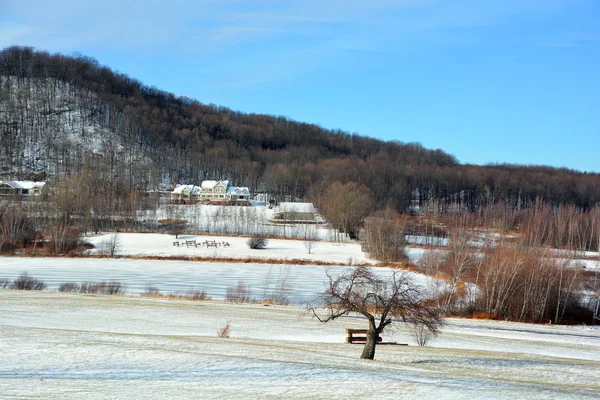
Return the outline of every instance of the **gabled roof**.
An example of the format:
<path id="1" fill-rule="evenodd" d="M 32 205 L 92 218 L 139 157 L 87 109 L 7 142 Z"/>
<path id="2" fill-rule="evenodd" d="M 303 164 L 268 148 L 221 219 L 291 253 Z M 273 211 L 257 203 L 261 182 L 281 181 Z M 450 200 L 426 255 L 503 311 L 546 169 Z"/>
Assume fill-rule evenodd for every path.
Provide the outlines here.
<path id="1" fill-rule="evenodd" d="M 238 187 L 230 186 L 232 187 L 228 187 L 226 193 L 229 194 L 248 195 L 250 194 L 249 189 L 248 187 Z"/>
<path id="2" fill-rule="evenodd" d="M 202 182 L 201 187 L 204 189 L 211 189 L 215 187 L 216 185 L 220 183 L 222 185 L 226 188 L 229 186 L 229 181 L 227 180 L 220 181 L 214 180 L 206 180 Z"/>
<path id="3" fill-rule="evenodd" d="M 315 209 L 312 203 L 281 202 L 279 205 L 280 212 L 293 212 L 310 213 L 314 213 Z"/>
<path id="4" fill-rule="evenodd" d="M 186 184 L 180 185 L 178 184 L 173 191 L 173 193 L 181 193 L 186 189 L 190 192 L 192 192 L 194 190 L 195 186 L 193 185 L 184 185 Z"/>
<path id="5" fill-rule="evenodd" d="M 32 181 L 0 181 L 0 183 L 4 183 L 16 189 L 40 189 L 47 183 L 44 181 L 36 182 Z"/>

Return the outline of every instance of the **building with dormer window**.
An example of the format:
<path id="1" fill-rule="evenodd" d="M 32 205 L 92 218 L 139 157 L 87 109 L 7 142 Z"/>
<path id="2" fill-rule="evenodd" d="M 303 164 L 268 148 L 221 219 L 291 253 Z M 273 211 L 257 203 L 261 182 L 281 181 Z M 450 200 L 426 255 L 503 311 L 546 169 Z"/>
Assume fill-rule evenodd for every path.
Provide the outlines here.
<path id="1" fill-rule="evenodd" d="M 177 185 L 171 194 L 171 200 L 174 202 L 181 202 L 185 203 L 192 202 L 212 202 L 225 203 L 249 201 L 250 193 L 248 187 L 238 187 L 230 186 L 227 180 L 207 180 L 202 182 L 200 186 L 188 185 Z"/>

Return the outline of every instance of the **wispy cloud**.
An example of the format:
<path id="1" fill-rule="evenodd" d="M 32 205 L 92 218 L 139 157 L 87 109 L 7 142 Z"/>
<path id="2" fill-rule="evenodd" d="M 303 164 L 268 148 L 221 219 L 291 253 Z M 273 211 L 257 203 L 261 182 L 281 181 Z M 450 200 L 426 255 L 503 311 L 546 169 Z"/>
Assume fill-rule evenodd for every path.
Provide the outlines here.
<path id="1" fill-rule="evenodd" d="M 375 0 L 368 3 L 357 0 L 306 1 L 212 0 L 191 1 L 175 0 L 167 2 L 154 0 L 125 2 L 113 0 L 106 0 L 101 2 L 68 0 L 50 2 L 37 0 L 4 0 L 1 21 L 10 19 L 22 24 L 35 27 L 40 35 L 23 31 L 19 36 L 11 35 L 10 40 L 24 40 L 27 44 L 62 51 L 73 50 L 65 47 L 96 45 L 100 43 L 121 48 L 133 48 L 168 43 L 178 48 L 180 43 L 188 41 L 202 41 L 206 50 L 212 46 L 233 45 L 254 40 L 268 39 L 283 35 L 323 36 L 329 39 L 333 36 L 344 34 L 348 29 L 338 30 L 339 24 L 368 25 L 378 20 L 389 11 L 430 5 L 433 0 Z"/>
<path id="2" fill-rule="evenodd" d="M 262 82 L 275 76 L 286 77 L 324 63 L 343 52 L 398 52 L 410 48 L 446 45 L 466 45 L 480 40 L 477 30 L 522 15 L 544 13 L 559 9 L 572 0 L 507 0 L 501 1 L 455 0 L 451 1 L 437 0 L 320 0 L 284 1 L 262 0 L 136 0 L 128 1 L 114 0 L 92 1 L 70 0 L 0 0 L 0 46 L 4 47 L 12 44 L 29 45 L 43 49 L 63 52 L 101 50 L 146 54 L 176 55 L 193 52 L 208 56 L 221 55 L 231 51 L 237 54 L 260 52 L 262 57 L 248 57 L 231 70 L 244 78 L 239 82 Z M 576 36 L 547 41 L 556 45 L 567 45 L 583 40 L 596 40 L 592 33 L 588 38 Z M 272 65 L 287 72 L 274 74 Z M 261 77 L 261 71 L 268 71 L 269 76 Z"/>
<path id="3" fill-rule="evenodd" d="M 271 1 L 267 0 L 201 0 L 197 1 L 173 0 L 120 1 L 116 0 L 93 1 L 65 0 L 49 2 L 45 0 L 3 0 L 0 23 L 13 20 L 22 30 L 12 32 L 3 27 L 3 42 L 22 40 L 27 44 L 66 52 L 75 47 L 98 45 L 127 49 L 149 46 L 183 47 L 189 42 L 203 43 L 196 48 L 207 51 L 214 46 L 234 45 L 292 35 L 310 38 L 319 37 L 330 43 L 339 43 L 345 48 L 360 35 L 362 42 L 369 42 L 373 45 L 390 40 L 403 39 L 418 40 L 414 32 L 433 32 L 440 30 L 471 27 L 493 23 L 495 19 L 519 13 L 532 12 L 563 2 L 558 0 L 510 0 L 494 2 L 484 2 L 472 0 L 458 0 L 450 2 L 441 0 L 338 0 Z"/>

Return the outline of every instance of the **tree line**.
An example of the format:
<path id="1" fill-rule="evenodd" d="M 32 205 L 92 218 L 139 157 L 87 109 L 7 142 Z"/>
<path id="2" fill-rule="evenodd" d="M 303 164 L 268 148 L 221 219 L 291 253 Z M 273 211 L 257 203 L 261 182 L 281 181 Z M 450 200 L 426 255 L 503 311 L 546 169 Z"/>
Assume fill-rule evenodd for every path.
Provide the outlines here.
<path id="1" fill-rule="evenodd" d="M 560 206 L 553 213 L 547 205 L 537 204 L 518 215 L 508 210 L 497 211 L 486 219 L 471 213 L 431 214 L 412 217 L 389 209 L 375 213 L 366 218 L 361 235 L 363 249 L 373 258 L 386 262 L 408 263 L 406 238 L 408 233 L 424 235 L 426 231 L 435 241 L 423 237 L 423 244 L 433 244 L 437 249 L 424 252 L 412 266 L 419 272 L 438 278 L 434 283 L 433 291 L 438 296 L 435 303 L 445 315 L 459 315 L 537 323 L 598 323 L 600 319 L 600 273 L 594 267 L 600 247 L 599 233 L 600 207 L 585 213 L 576 213 L 573 206 Z"/>
<path id="2" fill-rule="evenodd" d="M 367 189 L 377 209 L 389 206 L 404 213 L 412 204 L 436 200 L 443 204 L 474 212 L 501 202 L 507 207 L 517 210 L 529 207 L 538 198 L 551 205 L 568 203 L 586 211 L 600 202 L 600 180 L 597 174 L 541 166 L 497 165 L 480 166 L 460 164 L 454 157 L 440 150 L 429 150 L 416 143 L 387 142 L 277 116 L 243 113 L 164 92 L 113 70 L 88 57 L 51 54 L 26 47 L 10 47 L 0 51 L 0 176 L 6 178 L 44 176 L 55 179 L 81 172 L 90 167 L 139 191 L 159 188 L 166 183 L 182 183 L 207 179 L 229 179 L 249 187 L 254 192 L 267 192 L 278 198 L 318 199 L 326 195 L 332 184 L 355 184 Z"/>

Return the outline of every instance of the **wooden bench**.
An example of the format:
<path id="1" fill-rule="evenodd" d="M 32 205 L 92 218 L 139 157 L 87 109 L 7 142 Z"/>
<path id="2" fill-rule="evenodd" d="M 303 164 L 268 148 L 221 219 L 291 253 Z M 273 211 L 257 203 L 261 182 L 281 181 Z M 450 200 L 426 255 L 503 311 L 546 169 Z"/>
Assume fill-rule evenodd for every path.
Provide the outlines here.
<path id="1" fill-rule="evenodd" d="M 191 247 L 192 246 L 197 247 L 196 240 L 186 240 L 185 243 L 187 247 Z"/>
<path id="2" fill-rule="evenodd" d="M 366 343 L 368 330 L 364 329 L 346 329 L 346 335 L 347 333 L 346 342 L 350 344 L 362 344 Z M 383 345 L 407 345 L 409 344 L 404 344 L 393 342 L 383 342 L 383 339 L 380 337 L 377 338 L 377 343 Z"/>
<path id="3" fill-rule="evenodd" d="M 181 245 L 179 241 L 174 241 L 173 244 L 173 246 L 178 246 L 179 247 Z"/>
<path id="4" fill-rule="evenodd" d="M 358 343 L 365 343 L 367 339 L 367 336 L 368 330 L 358 329 L 346 329 L 347 336 L 346 338 L 346 342 L 351 344 Z M 381 343 L 383 338 L 379 337 L 377 339 L 377 343 Z"/>
<path id="5" fill-rule="evenodd" d="M 208 247 L 213 247 L 217 248 L 219 244 L 215 241 L 214 240 L 212 241 L 208 241 L 208 240 L 204 242 L 204 243 L 208 249 Z"/>

